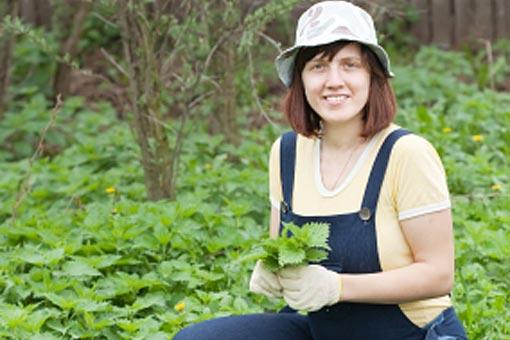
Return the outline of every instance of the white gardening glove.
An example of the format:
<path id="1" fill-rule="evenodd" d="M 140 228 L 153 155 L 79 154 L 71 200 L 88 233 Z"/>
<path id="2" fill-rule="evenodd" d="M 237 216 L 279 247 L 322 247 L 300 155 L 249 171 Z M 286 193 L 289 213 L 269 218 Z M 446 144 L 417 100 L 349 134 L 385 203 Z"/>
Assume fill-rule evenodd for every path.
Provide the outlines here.
<path id="1" fill-rule="evenodd" d="M 282 296 L 282 287 L 280 283 L 276 274 L 266 269 L 263 264 L 261 260 L 258 260 L 252 273 L 249 284 L 249 290 L 252 292 L 262 294 L 273 298 Z"/>
<path id="2" fill-rule="evenodd" d="M 316 311 L 325 306 L 332 305 L 339 302 L 341 294 L 342 284 L 341 278 L 339 274 L 324 267 L 319 265 L 307 265 L 309 266 L 294 267 L 283 269 L 278 272 L 278 277 L 283 288 L 283 296 L 288 305 L 296 310 L 312 311 Z"/>

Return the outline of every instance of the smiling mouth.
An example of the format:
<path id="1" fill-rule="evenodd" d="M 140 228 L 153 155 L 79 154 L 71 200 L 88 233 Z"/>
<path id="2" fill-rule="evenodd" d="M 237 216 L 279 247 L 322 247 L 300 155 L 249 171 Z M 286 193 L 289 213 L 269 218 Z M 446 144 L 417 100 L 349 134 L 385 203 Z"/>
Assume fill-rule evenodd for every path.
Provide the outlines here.
<path id="1" fill-rule="evenodd" d="M 329 96 L 325 96 L 324 98 L 328 103 L 335 104 L 339 104 L 344 102 L 350 98 L 348 95 L 331 95 Z"/>

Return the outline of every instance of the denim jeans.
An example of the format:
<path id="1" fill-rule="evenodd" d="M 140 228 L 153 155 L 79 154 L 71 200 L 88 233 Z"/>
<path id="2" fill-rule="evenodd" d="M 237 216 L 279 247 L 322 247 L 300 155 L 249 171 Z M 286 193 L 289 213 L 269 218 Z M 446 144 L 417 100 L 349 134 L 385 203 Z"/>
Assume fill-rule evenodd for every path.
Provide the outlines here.
<path id="1" fill-rule="evenodd" d="M 184 329 L 175 336 L 173 340 L 320 340 L 314 338 L 309 327 L 308 317 L 295 313 L 277 313 L 275 314 L 267 313 L 265 314 L 252 314 L 218 318 L 202 322 L 188 327 Z M 467 338 L 464 330 L 460 322 L 457 317 L 453 308 L 448 308 L 423 328 L 427 331 L 424 340 L 466 340 Z M 343 334 L 339 331 L 339 338 L 349 338 L 348 334 Z M 374 340 L 384 339 L 384 330 L 381 330 L 381 336 Z"/>
<path id="2" fill-rule="evenodd" d="M 466 340 L 467 337 L 463 328 L 461 324 L 454 311 L 453 306 L 444 311 L 438 316 L 424 327 L 427 331 L 425 338 L 425 340 Z"/>

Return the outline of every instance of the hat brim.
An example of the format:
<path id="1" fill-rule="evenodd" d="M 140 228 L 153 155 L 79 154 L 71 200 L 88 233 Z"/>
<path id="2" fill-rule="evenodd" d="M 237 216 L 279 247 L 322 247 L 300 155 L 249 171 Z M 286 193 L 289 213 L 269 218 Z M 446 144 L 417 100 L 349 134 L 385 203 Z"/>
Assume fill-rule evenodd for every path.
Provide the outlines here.
<path id="1" fill-rule="evenodd" d="M 340 37 L 333 41 L 327 41 L 323 42 L 319 41 L 304 45 L 295 45 L 285 50 L 278 55 L 275 60 L 275 65 L 279 78 L 286 87 L 290 87 L 292 83 L 295 59 L 299 50 L 304 47 L 314 47 L 340 41 L 350 41 L 359 43 L 368 47 L 373 51 L 381 63 L 387 76 L 390 77 L 394 77 L 394 73 L 391 71 L 389 58 L 387 52 L 380 46 L 364 41 L 352 39 L 352 36 L 347 36 L 344 38 Z"/>

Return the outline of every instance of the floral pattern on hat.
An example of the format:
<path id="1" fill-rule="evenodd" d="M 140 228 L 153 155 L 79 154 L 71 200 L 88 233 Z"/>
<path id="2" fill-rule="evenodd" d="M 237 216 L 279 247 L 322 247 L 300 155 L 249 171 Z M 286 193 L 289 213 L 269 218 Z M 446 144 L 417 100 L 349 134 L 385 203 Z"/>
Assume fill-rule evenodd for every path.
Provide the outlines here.
<path id="1" fill-rule="evenodd" d="M 294 63 L 298 50 L 304 47 L 310 47 L 324 45 L 338 41 L 344 40 L 357 42 L 368 47 L 374 52 L 384 68 L 385 72 L 389 77 L 393 76 L 390 66 L 390 61 L 386 52 L 378 43 L 375 29 L 372 18 L 365 10 L 349 2 L 343 1 L 322 1 L 314 5 L 302 14 L 298 21 L 294 45 L 284 51 L 276 58 L 275 63 L 279 78 L 288 87 L 292 84 Z"/>

